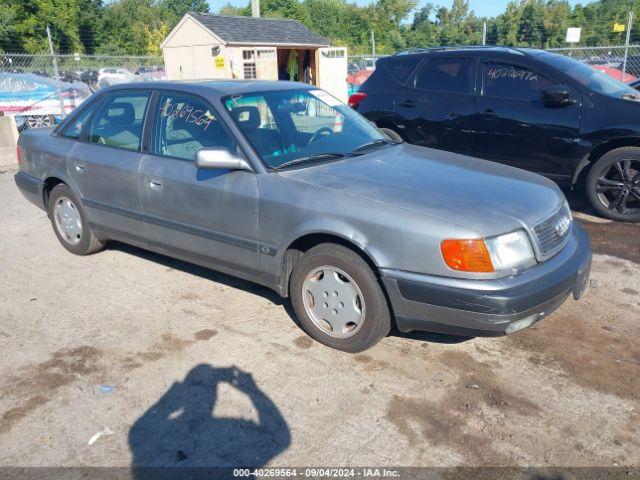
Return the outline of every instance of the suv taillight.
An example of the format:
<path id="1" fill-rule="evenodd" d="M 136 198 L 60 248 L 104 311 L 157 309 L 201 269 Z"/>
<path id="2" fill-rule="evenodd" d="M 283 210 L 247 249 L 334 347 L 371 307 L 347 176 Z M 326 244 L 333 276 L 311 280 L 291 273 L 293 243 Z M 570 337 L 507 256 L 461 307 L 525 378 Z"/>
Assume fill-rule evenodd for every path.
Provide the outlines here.
<path id="1" fill-rule="evenodd" d="M 351 108 L 355 108 L 359 103 L 367 97 L 367 94 L 363 92 L 356 92 L 349 97 L 348 103 Z"/>
<path id="2" fill-rule="evenodd" d="M 21 147 L 19 146 L 17 146 L 16 154 L 18 166 L 19 165 L 21 164 Z"/>

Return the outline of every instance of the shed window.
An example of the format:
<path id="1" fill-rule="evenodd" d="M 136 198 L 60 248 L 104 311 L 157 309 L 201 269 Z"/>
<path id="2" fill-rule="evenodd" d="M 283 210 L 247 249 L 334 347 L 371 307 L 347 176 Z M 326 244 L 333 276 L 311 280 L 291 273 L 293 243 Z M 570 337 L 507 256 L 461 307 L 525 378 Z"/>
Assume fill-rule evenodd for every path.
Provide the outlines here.
<path id="1" fill-rule="evenodd" d="M 276 58 L 275 54 L 275 50 L 270 50 L 266 49 L 268 50 L 259 50 L 257 51 L 257 55 L 259 60 L 268 59 L 274 59 Z"/>
<path id="2" fill-rule="evenodd" d="M 257 79 L 256 62 L 255 64 L 256 51 L 251 49 L 247 49 L 242 51 L 243 61 L 243 73 L 244 79 Z"/>

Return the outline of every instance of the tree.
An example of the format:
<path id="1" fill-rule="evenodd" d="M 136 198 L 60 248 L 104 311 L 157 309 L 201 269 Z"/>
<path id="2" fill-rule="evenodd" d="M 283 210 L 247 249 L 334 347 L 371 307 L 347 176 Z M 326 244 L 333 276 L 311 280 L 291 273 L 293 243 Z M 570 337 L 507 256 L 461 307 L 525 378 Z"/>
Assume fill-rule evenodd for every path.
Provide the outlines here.
<path id="1" fill-rule="evenodd" d="M 164 12 L 175 19 L 176 23 L 188 12 L 209 12 L 209 6 L 206 0 L 160 0 L 158 5 L 160 9 L 164 10 Z"/>

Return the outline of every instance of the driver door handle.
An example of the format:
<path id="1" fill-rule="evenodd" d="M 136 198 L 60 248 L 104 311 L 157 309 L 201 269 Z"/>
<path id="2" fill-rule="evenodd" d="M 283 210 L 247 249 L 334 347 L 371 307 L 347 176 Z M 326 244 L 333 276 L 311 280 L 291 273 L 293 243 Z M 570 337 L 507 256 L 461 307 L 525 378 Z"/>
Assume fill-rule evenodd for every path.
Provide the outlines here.
<path id="1" fill-rule="evenodd" d="M 162 181 L 160 178 L 156 177 L 149 177 L 149 184 L 150 188 L 157 190 L 161 188 L 162 186 Z"/>
<path id="2" fill-rule="evenodd" d="M 86 167 L 86 164 L 87 163 L 78 161 L 79 162 L 75 162 L 75 167 L 76 171 L 80 172 L 80 173 L 84 172 Z"/>
<path id="3" fill-rule="evenodd" d="M 402 101 L 399 105 L 404 107 L 411 108 L 415 107 L 416 105 L 417 104 L 413 101 L 409 99 Z"/>

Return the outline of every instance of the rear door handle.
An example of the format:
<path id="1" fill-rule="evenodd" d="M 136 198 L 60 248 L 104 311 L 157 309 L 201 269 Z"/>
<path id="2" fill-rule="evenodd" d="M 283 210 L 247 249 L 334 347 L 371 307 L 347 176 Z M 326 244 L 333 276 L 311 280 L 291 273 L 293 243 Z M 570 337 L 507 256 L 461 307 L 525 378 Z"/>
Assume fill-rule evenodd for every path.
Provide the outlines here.
<path id="1" fill-rule="evenodd" d="M 76 162 L 75 165 L 75 169 L 79 172 L 84 172 L 86 167 L 86 163 L 82 162 Z"/>
<path id="2" fill-rule="evenodd" d="M 162 182 L 160 178 L 156 177 L 149 177 L 149 186 L 153 189 L 160 189 L 162 185 Z"/>
<path id="3" fill-rule="evenodd" d="M 416 106 L 416 104 L 414 101 L 410 100 L 407 100 L 400 102 L 400 106 L 406 107 L 408 108 L 412 108 Z"/>

